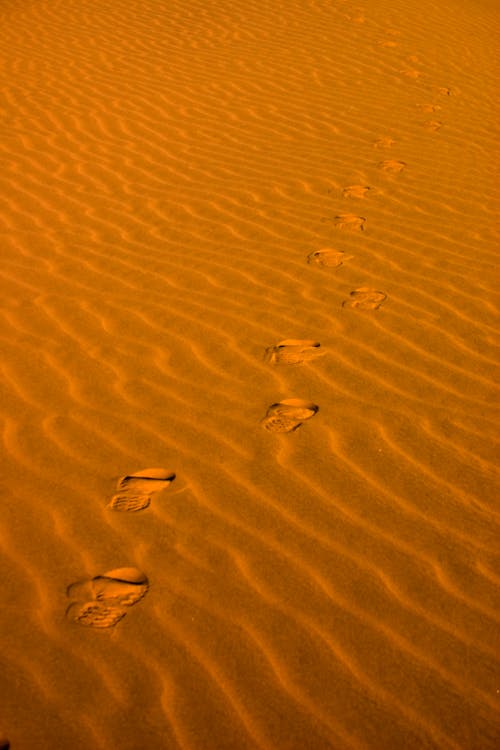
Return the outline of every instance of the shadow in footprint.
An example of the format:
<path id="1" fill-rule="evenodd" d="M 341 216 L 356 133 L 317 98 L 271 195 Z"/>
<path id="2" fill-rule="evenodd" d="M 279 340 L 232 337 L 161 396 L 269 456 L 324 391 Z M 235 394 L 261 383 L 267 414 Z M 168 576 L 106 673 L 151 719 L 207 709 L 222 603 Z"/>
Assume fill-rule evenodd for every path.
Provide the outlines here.
<path id="1" fill-rule="evenodd" d="M 266 358 L 271 364 L 282 365 L 293 365 L 302 364 L 322 356 L 324 352 L 319 351 L 320 347 L 320 343 L 310 340 L 285 340 L 272 347 L 266 348 Z"/>
<path id="2" fill-rule="evenodd" d="M 382 303 L 386 300 L 387 296 L 385 293 L 370 288 L 364 287 L 355 290 L 350 293 L 350 299 L 346 300 L 342 303 L 342 307 L 365 310 L 374 310 L 379 308 Z"/>
<path id="3" fill-rule="evenodd" d="M 265 417 L 261 423 L 267 431 L 275 433 L 286 433 L 294 431 L 305 421 L 313 417 L 320 408 L 311 402 L 299 399 L 287 399 L 271 405 L 268 409 Z"/>
<path id="4" fill-rule="evenodd" d="M 162 468 L 150 468 L 122 477 L 118 482 L 117 487 L 118 491 L 112 498 L 108 504 L 108 508 L 116 511 L 129 512 L 136 512 L 144 509 L 148 507 L 152 497 L 167 488 L 175 478 L 175 473 L 166 470 Z"/>
<path id="5" fill-rule="evenodd" d="M 71 621 L 87 627 L 102 628 L 114 627 L 126 614 L 128 609 L 143 598 L 149 589 L 148 580 L 144 573 L 134 567 L 114 569 L 91 579 L 78 582 L 70 585 L 67 590 L 68 597 L 79 600 L 71 603 L 66 611 L 66 617 Z"/>

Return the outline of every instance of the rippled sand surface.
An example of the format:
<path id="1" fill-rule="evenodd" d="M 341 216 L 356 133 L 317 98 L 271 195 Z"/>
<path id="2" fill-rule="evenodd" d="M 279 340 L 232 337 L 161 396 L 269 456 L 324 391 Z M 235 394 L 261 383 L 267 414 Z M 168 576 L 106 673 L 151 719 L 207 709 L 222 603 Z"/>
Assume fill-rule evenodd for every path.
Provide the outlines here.
<path id="1" fill-rule="evenodd" d="M 496 135 L 495 29 L 499 22 L 494 2 L 351 0 L 4 0 L 1 5 L 0 231 L 2 444 L 0 538 L 2 597 L 0 612 L 0 746 L 20 750 L 490 750 L 499 746 L 498 410 L 495 287 L 498 142 Z"/>

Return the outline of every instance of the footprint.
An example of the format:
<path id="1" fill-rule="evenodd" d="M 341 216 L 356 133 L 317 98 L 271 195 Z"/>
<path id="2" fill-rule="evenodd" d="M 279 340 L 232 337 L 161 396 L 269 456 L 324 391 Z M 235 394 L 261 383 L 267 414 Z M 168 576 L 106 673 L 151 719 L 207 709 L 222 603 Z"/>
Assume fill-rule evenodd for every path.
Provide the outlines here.
<path id="1" fill-rule="evenodd" d="M 148 589 L 147 577 L 138 568 L 124 568 L 114 569 L 105 573 L 83 581 L 78 581 L 70 585 L 67 590 L 68 597 L 81 601 L 88 599 L 97 602 L 105 602 L 111 605 L 125 607 L 131 606 L 141 599 L 146 593 Z"/>
<path id="2" fill-rule="evenodd" d="M 266 417 L 262 420 L 262 424 L 265 429 L 271 432 L 287 433 L 295 430 L 305 421 L 313 417 L 319 409 L 318 405 L 299 399 L 287 399 L 272 405 L 267 410 Z"/>
<path id="3" fill-rule="evenodd" d="M 373 310 L 378 309 L 388 296 L 384 293 L 367 287 L 363 287 L 355 290 L 350 293 L 351 299 L 343 301 L 342 306 L 345 307 L 366 310 Z"/>
<path id="4" fill-rule="evenodd" d="M 344 214 L 335 216 L 333 220 L 335 227 L 340 229 L 359 230 L 364 230 L 364 225 L 367 218 L 352 214 Z"/>
<path id="5" fill-rule="evenodd" d="M 148 579 L 142 572 L 135 568 L 118 568 L 94 577 L 90 580 L 71 584 L 66 592 L 69 597 L 81 599 L 70 604 L 66 612 L 66 617 L 73 622 L 89 627 L 100 628 L 109 628 L 117 624 L 127 614 L 127 608 L 135 604 L 143 598 L 149 589 Z"/>
<path id="6" fill-rule="evenodd" d="M 405 169 L 407 165 L 404 161 L 392 160 L 385 160 L 378 163 L 378 168 L 386 172 L 391 173 L 398 173 Z"/>
<path id="7" fill-rule="evenodd" d="M 426 129 L 435 132 L 439 130 L 440 130 L 443 125 L 444 124 L 440 121 L 434 120 L 430 120 L 425 123 L 425 125 Z"/>
<path id="8" fill-rule="evenodd" d="M 341 251 L 337 251 L 333 249 L 327 248 L 315 251 L 307 256 L 308 263 L 315 263 L 321 266 L 336 267 L 341 266 L 345 257 L 345 253 Z"/>
<path id="9" fill-rule="evenodd" d="M 137 569 L 132 567 L 124 568 L 114 569 L 92 579 L 92 586 L 94 593 L 94 597 L 97 601 L 109 603 L 117 606 L 128 607 L 135 604 L 146 595 L 149 587 L 148 580 L 144 573 Z"/>
<path id="10" fill-rule="evenodd" d="M 265 350 L 269 363 L 290 365 L 301 364 L 321 356 L 324 354 L 318 350 L 321 348 L 319 343 L 312 340 L 284 340 L 278 344 Z"/>
<path id="11" fill-rule="evenodd" d="M 373 143 L 374 147 L 379 149 L 384 148 L 388 148 L 392 146 L 396 141 L 390 137 L 386 136 L 385 136 L 378 139 Z"/>
<path id="12" fill-rule="evenodd" d="M 432 104 L 421 104 L 416 106 L 424 112 L 429 113 L 433 113 L 442 109 L 442 107 L 438 105 Z"/>
<path id="13" fill-rule="evenodd" d="M 352 185 L 344 188 L 342 192 L 344 197 L 361 198 L 365 197 L 365 195 L 372 189 L 368 186 L 358 185 Z"/>
<path id="14" fill-rule="evenodd" d="M 175 473 L 166 470 L 162 468 L 152 468 L 139 471 L 134 474 L 123 477 L 119 480 L 117 485 L 118 493 L 114 495 L 108 504 L 108 508 L 113 510 L 127 512 L 136 512 L 148 507 L 151 501 L 152 496 L 167 488 L 175 478 Z"/>
<path id="15" fill-rule="evenodd" d="M 422 72 L 415 69 L 403 69 L 399 71 L 400 74 L 413 79 L 417 79 L 421 77 L 422 76 Z"/>
<path id="16" fill-rule="evenodd" d="M 83 626 L 97 628 L 109 628 L 115 626 L 126 614 L 126 610 L 111 606 L 107 606 L 103 603 L 89 601 L 85 603 L 76 602 L 70 605 L 66 612 L 66 617 L 70 620 Z"/>

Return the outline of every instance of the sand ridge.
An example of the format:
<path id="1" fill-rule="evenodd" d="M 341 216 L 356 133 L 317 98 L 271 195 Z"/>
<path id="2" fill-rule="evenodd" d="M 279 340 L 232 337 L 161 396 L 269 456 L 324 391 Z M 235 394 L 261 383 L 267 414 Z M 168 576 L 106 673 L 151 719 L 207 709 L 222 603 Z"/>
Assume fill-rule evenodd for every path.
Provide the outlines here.
<path id="1" fill-rule="evenodd" d="M 4 61 L 1 137 L 2 336 L 3 509 L 0 525 L 5 582 L 0 627 L 2 641 L 1 742 L 14 748 L 113 748 L 326 750 L 396 748 L 487 750 L 498 745 L 498 495 L 494 267 L 496 205 L 492 51 L 493 4 L 354 2 L 350 0 L 111 2 L 45 0 L 35 4 L 3 3 L 0 30 Z"/>

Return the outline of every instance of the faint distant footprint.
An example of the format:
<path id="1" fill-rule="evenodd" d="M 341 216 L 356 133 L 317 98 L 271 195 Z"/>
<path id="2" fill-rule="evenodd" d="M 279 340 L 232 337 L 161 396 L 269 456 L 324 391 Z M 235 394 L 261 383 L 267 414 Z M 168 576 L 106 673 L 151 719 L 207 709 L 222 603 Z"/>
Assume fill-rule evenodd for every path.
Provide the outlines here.
<path id="1" fill-rule="evenodd" d="M 307 258 L 308 262 L 317 264 L 321 266 L 336 267 L 341 266 L 346 258 L 344 252 L 328 248 L 324 248 L 310 253 Z"/>
<path id="2" fill-rule="evenodd" d="M 344 197 L 353 198 L 363 198 L 372 188 L 368 186 L 358 185 L 351 185 L 344 188 L 343 189 L 342 193 Z"/>
<path id="3" fill-rule="evenodd" d="M 361 13 L 357 14 L 359 15 L 353 16 L 347 14 L 345 15 L 346 19 L 355 23 L 364 23 L 365 21 L 365 16 Z"/>
<path id="4" fill-rule="evenodd" d="M 405 75 L 404 76 L 409 78 L 416 79 L 420 78 L 422 76 L 422 72 L 415 69 L 407 68 L 409 69 L 402 69 L 399 71 L 401 75 Z"/>
<path id="5" fill-rule="evenodd" d="M 150 468 L 122 477 L 118 482 L 117 486 L 118 492 L 112 498 L 108 504 L 108 508 L 116 511 L 133 512 L 139 511 L 148 507 L 151 501 L 152 496 L 167 488 L 175 478 L 175 473 L 166 470 L 162 468 Z"/>
<path id="6" fill-rule="evenodd" d="M 366 310 L 378 309 L 382 303 L 386 300 L 387 296 L 385 293 L 367 287 L 363 287 L 355 290 L 350 293 L 350 299 L 344 301 L 341 306 L 345 307 Z"/>
<path id="7" fill-rule="evenodd" d="M 378 149 L 386 148 L 390 148 L 396 141 L 390 137 L 388 136 L 383 136 L 385 137 L 378 138 L 373 144 L 374 147 Z"/>
<path id="8" fill-rule="evenodd" d="M 400 172 L 406 168 L 407 164 L 403 161 L 389 159 L 379 162 L 378 167 L 382 170 L 386 172 L 395 174 Z"/>
<path id="9" fill-rule="evenodd" d="M 295 365 L 304 363 L 324 355 L 320 350 L 320 343 L 310 340 L 292 340 L 285 340 L 272 347 L 266 348 L 266 356 L 269 362 L 273 364 Z"/>
<path id="10" fill-rule="evenodd" d="M 431 120 L 426 122 L 424 126 L 428 130 L 435 132 L 441 129 L 443 125 L 444 124 L 440 121 L 436 120 Z"/>
<path id="11" fill-rule="evenodd" d="M 287 433 L 295 430 L 305 421 L 313 417 L 319 409 L 318 405 L 299 399 L 287 399 L 278 403 L 272 404 L 268 409 L 265 417 L 262 421 L 262 424 L 265 429 L 271 432 Z"/>
<path id="12" fill-rule="evenodd" d="M 333 222 L 336 228 L 342 229 L 355 230 L 363 230 L 367 218 L 360 216 L 352 214 L 342 214 L 334 217 Z"/>
<path id="13" fill-rule="evenodd" d="M 420 109 L 424 112 L 429 113 L 433 113 L 443 108 L 439 105 L 431 104 L 419 104 L 418 107 Z"/>
<path id="14" fill-rule="evenodd" d="M 71 603 L 67 609 L 66 616 L 71 621 L 87 627 L 102 628 L 114 627 L 126 614 L 128 609 L 143 598 L 149 589 L 148 580 L 144 573 L 134 567 L 114 569 L 91 579 L 74 583 L 68 587 L 67 594 L 70 598 L 78 600 Z"/>

